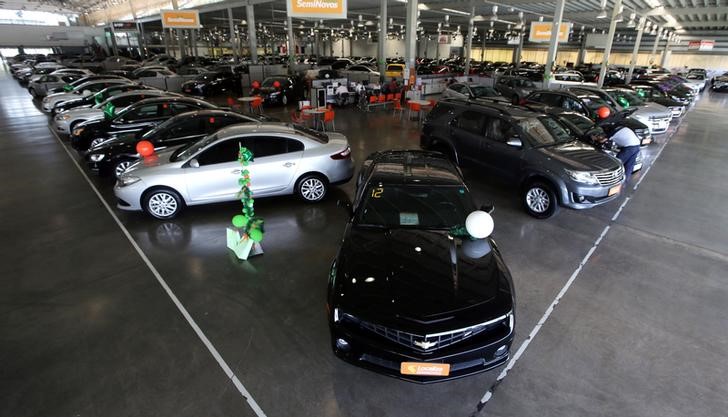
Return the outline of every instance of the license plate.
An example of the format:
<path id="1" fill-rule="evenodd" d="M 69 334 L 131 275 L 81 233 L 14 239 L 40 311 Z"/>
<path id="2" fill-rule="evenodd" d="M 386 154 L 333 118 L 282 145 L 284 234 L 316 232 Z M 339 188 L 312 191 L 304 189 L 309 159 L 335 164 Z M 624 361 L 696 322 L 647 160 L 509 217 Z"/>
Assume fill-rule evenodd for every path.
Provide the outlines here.
<path id="1" fill-rule="evenodd" d="M 429 363 L 407 362 L 402 362 L 401 365 L 400 371 L 402 375 L 434 376 L 449 376 L 450 365 L 441 363 Z"/>
<path id="2" fill-rule="evenodd" d="M 608 194 L 608 196 L 611 196 L 617 194 L 621 191 L 621 184 L 610 188 Z"/>

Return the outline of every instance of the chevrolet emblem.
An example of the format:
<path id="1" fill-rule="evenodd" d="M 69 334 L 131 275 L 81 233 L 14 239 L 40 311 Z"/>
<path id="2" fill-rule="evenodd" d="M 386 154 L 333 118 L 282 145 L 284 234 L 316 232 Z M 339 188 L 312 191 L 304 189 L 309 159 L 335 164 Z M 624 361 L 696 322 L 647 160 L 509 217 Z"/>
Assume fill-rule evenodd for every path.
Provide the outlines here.
<path id="1" fill-rule="evenodd" d="M 427 350 L 435 346 L 439 342 L 430 342 L 426 340 L 421 340 L 423 341 L 416 341 L 415 340 L 414 345 L 423 349 L 423 350 Z"/>

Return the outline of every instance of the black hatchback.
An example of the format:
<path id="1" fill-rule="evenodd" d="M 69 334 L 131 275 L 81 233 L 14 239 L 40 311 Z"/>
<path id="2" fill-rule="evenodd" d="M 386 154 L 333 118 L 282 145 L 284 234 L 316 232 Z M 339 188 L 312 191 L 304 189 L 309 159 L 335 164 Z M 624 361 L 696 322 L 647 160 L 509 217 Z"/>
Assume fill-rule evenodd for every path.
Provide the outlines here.
<path id="1" fill-rule="evenodd" d="M 140 159 L 140 155 L 136 152 L 136 146 L 139 141 L 145 140 L 151 142 L 156 152 L 171 147 L 192 143 L 227 126 L 242 123 L 255 123 L 270 120 L 264 116 L 245 115 L 221 109 L 209 109 L 183 113 L 171 118 L 145 133 L 130 133 L 109 139 L 89 149 L 84 158 L 91 170 L 102 175 L 112 174 L 118 177 L 131 165 Z"/>
<path id="2" fill-rule="evenodd" d="M 73 147 L 80 151 L 85 151 L 95 144 L 100 143 L 114 136 L 139 132 L 144 133 L 170 118 L 181 113 L 202 109 L 213 109 L 217 107 L 207 102 L 194 98 L 174 96 L 165 96 L 146 99 L 138 102 L 128 107 L 113 118 L 83 122 L 77 125 L 71 133 L 70 140 Z"/>
<path id="3" fill-rule="evenodd" d="M 386 151 L 369 155 L 362 168 L 354 203 L 345 202 L 349 216 L 341 246 L 329 272 L 327 305 L 332 347 L 336 356 L 350 363 L 395 377 L 421 383 L 427 383 L 462 377 L 497 367 L 508 360 L 514 334 L 515 293 L 510 273 L 493 239 L 486 233 L 476 239 L 463 229 L 476 207 L 458 168 L 440 153 L 419 151 Z M 491 217 L 479 211 L 476 216 Z"/>

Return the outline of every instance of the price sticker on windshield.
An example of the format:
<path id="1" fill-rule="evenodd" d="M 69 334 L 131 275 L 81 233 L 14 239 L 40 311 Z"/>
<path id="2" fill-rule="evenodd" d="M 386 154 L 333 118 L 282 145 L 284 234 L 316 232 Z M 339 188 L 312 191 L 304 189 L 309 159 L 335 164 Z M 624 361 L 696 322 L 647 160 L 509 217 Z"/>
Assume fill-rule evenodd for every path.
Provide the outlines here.
<path id="1" fill-rule="evenodd" d="M 383 193 L 384 189 L 381 187 L 375 187 L 377 188 L 373 188 L 371 192 L 371 197 L 374 198 L 381 198 L 381 196 Z"/>

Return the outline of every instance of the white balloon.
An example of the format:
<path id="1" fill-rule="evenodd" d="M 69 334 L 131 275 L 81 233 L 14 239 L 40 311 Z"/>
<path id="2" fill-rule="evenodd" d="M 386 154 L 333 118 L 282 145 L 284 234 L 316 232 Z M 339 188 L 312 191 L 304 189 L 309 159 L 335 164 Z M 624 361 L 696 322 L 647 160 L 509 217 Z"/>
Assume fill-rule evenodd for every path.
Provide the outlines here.
<path id="1" fill-rule="evenodd" d="M 471 213 L 467 216 L 465 225 L 468 233 L 473 237 L 477 239 L 481 239 L 490 236 L 494 228 L 494 221 L 488 212 L 478 210 Z"/>

